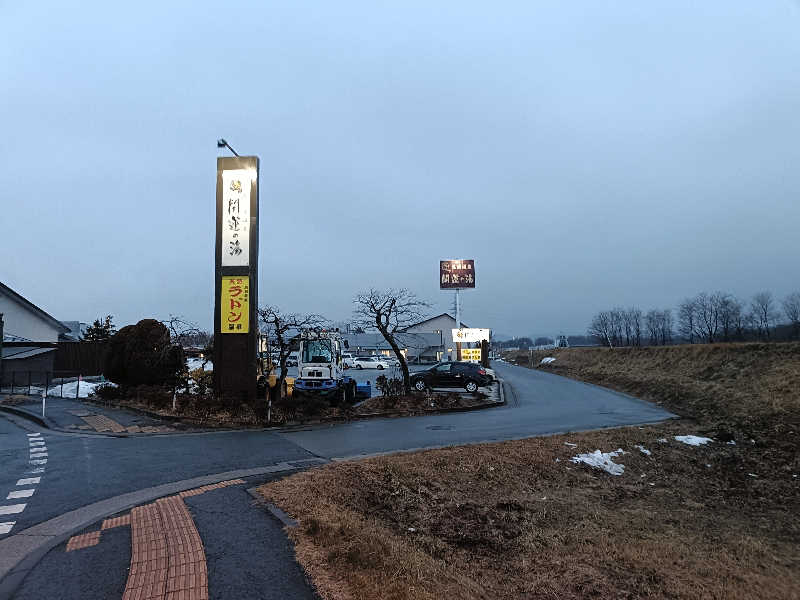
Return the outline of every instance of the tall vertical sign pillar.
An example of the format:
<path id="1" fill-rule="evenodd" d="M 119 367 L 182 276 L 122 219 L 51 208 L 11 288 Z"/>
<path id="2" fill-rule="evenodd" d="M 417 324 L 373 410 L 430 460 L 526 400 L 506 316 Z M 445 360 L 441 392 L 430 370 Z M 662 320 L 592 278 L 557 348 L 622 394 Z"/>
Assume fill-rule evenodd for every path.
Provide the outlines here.
<path id="1" fill-rule="evenodd" d="M 234 404 L 244 402 L 253 403 L 256 398 L 258 351 L 257 345 L 258 259 L 259 160 L 257 156 L 243 157 L 221 157 L 217 159 L 216 210 L 214 349 L 214 391 L 225 403 Z"/>

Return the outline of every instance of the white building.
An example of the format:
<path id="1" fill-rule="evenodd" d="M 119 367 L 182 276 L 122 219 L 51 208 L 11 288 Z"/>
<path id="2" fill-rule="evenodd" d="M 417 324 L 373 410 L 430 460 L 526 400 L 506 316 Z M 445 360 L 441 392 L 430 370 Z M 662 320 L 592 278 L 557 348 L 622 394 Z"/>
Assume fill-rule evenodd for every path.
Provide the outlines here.
<path id="1" fill-rule="evenodd" d="M 446 312 L 442 314 L 429 318 L 405 329 L 404 332 L 411 333 L 438 334 L 441 340 L 441 350 L 437 360 L 456 359 L 455 351 L 456 347 L 452 335 L 452 330 L 456 328 L 456 319 Z M 461 328 L 467 327 L 462 320 Z"/>
<path id="2" fill-rule="evenodd" d="M 31 371 L 52 373 L 56 347 L 60 335 L 69 333 L 70 329 L 53 317 L 5 285 L 0 282 L 0 314 L 3 323 L 2 330 L 3 335 L 2 354 L 2 371 L 7 374 L 16 371 Z"/>

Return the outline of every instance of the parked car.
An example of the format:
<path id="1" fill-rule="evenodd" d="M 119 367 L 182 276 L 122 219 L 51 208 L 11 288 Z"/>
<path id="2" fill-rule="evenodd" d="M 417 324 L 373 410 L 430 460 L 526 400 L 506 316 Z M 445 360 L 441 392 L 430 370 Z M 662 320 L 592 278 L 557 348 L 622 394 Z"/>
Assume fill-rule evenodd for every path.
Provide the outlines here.
<path id="1" fill-rule="evenodd" d="M 363 369 L 365 368 L 382 370 L 388 368 L 389 364 L 383 361 L 380 357 L 374 356 L 368 357 L 356 357 L 354 360 L 354 367 L 357 369 Z"/>
<path id="2" fill-rule="evenodd" d="M 463 387 L 467 392 L 474 393 L 480 387 L 492 384 L 492 379 L 480 364 L 460 361 L 461 362 L 447 362 L 439 363 L 429 369 L 415 373 L 411 376 L 411 384 L 414 389 L 421 392 L 427 388 L 440 387 Z"/>
<path id="3" fill-rule="evenodd" d="M 390 366 L 396 367 L 400 367 L 400 361 L 394 356 L 382 356 L 378 358 L 380 359 L 380 360 L 386 363 Z"/>

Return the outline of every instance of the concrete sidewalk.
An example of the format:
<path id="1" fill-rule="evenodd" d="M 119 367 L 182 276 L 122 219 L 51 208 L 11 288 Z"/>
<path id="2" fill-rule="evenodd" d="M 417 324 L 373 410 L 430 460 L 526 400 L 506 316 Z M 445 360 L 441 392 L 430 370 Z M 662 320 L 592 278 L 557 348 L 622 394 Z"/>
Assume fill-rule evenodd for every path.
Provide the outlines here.
<path id="1" fill-rule="evenodd" d="M 0 396 L 0 409 L 29 419 L 47 428 L 65 432 L 116 434 L 120 435 L 166 433 L 177 431 L 185 431 L 189 429 L 186 425 L 166 419 L 159 419 L 130 410 L 111 408 L 80 400 L 47 397 L 43 417 L 42 398 L 37 396 L 16 396 Z"/>

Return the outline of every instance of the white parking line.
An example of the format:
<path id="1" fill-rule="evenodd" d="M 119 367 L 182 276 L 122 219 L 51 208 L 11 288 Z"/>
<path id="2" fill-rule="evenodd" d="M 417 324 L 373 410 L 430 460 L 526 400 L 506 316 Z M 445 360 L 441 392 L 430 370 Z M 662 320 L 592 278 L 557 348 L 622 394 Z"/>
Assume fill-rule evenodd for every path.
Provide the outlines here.
<path id="1" fill-rule="evenodd" d="M 19 486 L 32 485 L 40 483 L 41 478 L 39 477 L 32 477 L 30 478 L 24 478 L 17 481 L 16 485 Z"/>
<path id="2" fill-rule="evenodd" d="M 36 489 L 24 489 L 22 490 L 13 490 L 8 494 L 6 499 L 15 499 L 31 497 Z"/>
<path id="3" fill-rule="evenodd" d="M 24 504 L 17 504 L 4 506 L 0 506 L 0 515 L 11 514 L 16 514 L 22 512 L 27 505 L 23 503 Z"/>

